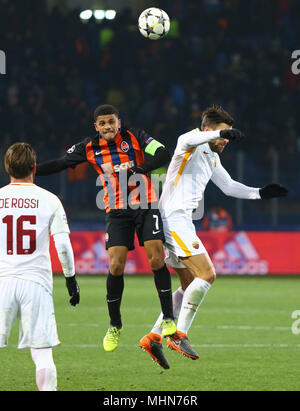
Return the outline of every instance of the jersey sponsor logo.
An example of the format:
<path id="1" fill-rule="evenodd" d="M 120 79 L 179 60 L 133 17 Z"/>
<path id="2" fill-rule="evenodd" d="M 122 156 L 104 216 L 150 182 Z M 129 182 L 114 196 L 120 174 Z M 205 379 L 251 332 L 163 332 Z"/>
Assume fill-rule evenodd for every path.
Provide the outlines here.
<path id="1" fill-rule="evenodd" d="M 113 167 L 115 173 L 116 172 L 120 172 L 122 170 L 126 170 L 131 168 L 134 167 L 134 161 L 132 160 L 130 161 L 116 165 Z"/>
<path id="2" fill-rule="evenodd" d="M 104 173 L 107 174 L 117 173 L 123 170 L 126 170 L 131 168 L 134 167 L 134 161 L 132 160 L 127 162 L 115 165 L 108 163 L 102 164 L 101 167 Z"/>
<path id="3" fill-rule="evenodd" d="M 209 153 L 205 151 L 203 153 L 207 155 L 209 155 Z"/>
<path id="4" fill-rule="evenodd" d="M 101 151 L 96 151 L 95 154 L 97 156 L 101 154 Z"/>
<path id="5" fill-rule="evenodd" d="M 103 171 L 104 174 L 112 174 L 113 172 L 113 167 L 111 163 L 105 163 L 101 165 L 101 167 Z"/>
<path id="6" fill-rule="evenodd" d="M 123 140 L 120 145 L 121 150 L 126 153 L 127 151 L 128 153 L 130 146 L 129 148 L 129 144 L 125 141 Z"/>
<path id="7" fill-rule="evenodd" d="M 72 154 L 75 150 L 76 146 L 74 145 L 69 149 L 67 151 L 68 154 Z"/>
<path id="8" fill-rule="evenodd" d="M 152 234 L 155 235 L 161 232 L 161 230 L 157 230 L 159 231 L 152 231 Z"/>
<path id="9" fill-rule="evenodd" d="M 193 248 L 198 249 L 199 249 L 199 242 L 193 242 L 192 244 Z"/>

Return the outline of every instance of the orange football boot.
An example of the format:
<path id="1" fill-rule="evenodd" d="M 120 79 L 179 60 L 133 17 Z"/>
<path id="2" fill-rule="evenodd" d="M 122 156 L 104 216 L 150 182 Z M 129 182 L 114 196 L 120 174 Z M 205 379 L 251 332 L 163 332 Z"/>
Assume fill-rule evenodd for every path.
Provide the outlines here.
<path id="1" fill-rule="evenodd" d="M 146 335 L 140 340 L 139 346 L 145 351 L 149 353 L 152 358 L 152 360 L 165 369 L 169 369 L 170 367 L 168 362 L 164 355 L 162 345 L 162 338 L 159 334 L 150 333 Z"/>

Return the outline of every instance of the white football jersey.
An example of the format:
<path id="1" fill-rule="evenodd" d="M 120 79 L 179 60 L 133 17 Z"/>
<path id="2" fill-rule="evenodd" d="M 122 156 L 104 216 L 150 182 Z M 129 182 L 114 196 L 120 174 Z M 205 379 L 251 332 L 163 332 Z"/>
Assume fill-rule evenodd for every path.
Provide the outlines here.
<path id="1" fill-rule="evenodd" d="M 163 190 L 159 203 L 159 207 L 163 220 L 173 214 L 182 212 L 191 217 L 194 210 L 198 208 L 199 202 L 203 199 L 204 191 L 210 179 L 227 195 L 239 198 L 252 199 L 260 199 L 259 189 L 246 186 L 236 181 L 232 180 L 229 174 L 223 167 L 220 161 L 219 155 L 210 149 L 209 142 L 220 137 L 220 130 L 203 132 L 196 129 L 179 137 L 176 149 L 172 158 L 167 174 Z"/>
<path id="2" fill-rule="evenodd" d="M 46 190 L 39 187 L 34 184 L 22 183 L 12 183 L 0 189 L 0 277 L 15 277 L 36 282 L 42 285 L 52 294 L 53 283 L 52 270 L 50 258 L 49 247 L 50 235 L 62 233 L 70 233 L 68 224 L 64 209 L 58 197 Z"/>

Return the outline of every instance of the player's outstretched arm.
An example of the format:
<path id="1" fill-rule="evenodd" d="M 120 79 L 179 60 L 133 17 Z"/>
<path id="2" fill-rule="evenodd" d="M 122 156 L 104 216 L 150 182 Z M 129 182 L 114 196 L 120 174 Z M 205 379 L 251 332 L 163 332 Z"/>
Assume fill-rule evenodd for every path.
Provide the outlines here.
<path id="1" fill-rule="evenodd" d="M 226 195 L 242 199 L 268 199 L 278 197 L 284 197 L 288 195 L 288 190 L 280 184 L 269 184 L 262 188 L 258 188 L 250 187 L 233 180 L 229 174 L 220 163 L 220 160 L 218 160 L 217 166 L 215 171 L 212 176 L 212 180 Z"/>
<path id="2" fill-rule="evenodd" d="M 36 176 L 46 176 L 52 174 L 57 173 L 66 169 L 69 167 L 65 157 L 55 160 L 53 160 L 37 164 L 36 172 Z"/>
<path id="3" fill-rule="evenodd" d="M 53 236 L 55 245 L 58 255 L 63 271 L 66 281 L 66 286 L 68 290 L 70 297 L 70 303 L 73 307 L 80 302 L 80 290 L 75 277 L 75 269 L 74 256 L 72 247 L 68 233 L 60 233 Z"/>
<path id="4" fill-rule="evenodd" d="M 220 138 L 220 130 L 208 131 L 200 131 L 199 129 L 195 129 L 191 131 L 181 135 L 178 139 L 178 142 L 177 147 L 181 147 L 179 148 L 184 151 L 188 151 L 197 146 L 207 143 L 216 139 Z"/>
<path id="5" fill-rule="evenodd" d="M 244 136 L 242 132 L 237 129 L 220 130 L 204 131 L 200 131 L 199 129 L 195 129 L 191 131 L 180 136 L 178 140 L 178 145 L 182 151 L 188 151 L 193 148 L 217 139 L 222 138 L 227 139 L 231 141 L 240 141 Z"/>
<path id="6" fill-rule="evenodd" d="M 86 152 L 86 145 L 91 140 L 87 138 L 83 141 L 73 146 L 68 150 L 64 156 L 58 159 L 53 160 L 37 164 L 36 176 L 46 176 L 52 174 L 57 173 L 66 169 L 70 167 L 74 169 L 77 165 L 87 161 Z"/>
<path id="7" fill-rule="evenodd" d="M 260 199 L 261 197 L 259 192 L 259 188 L 250 187 L 236 181 L 232 179 L 229 174 L 222 165 L 219 158 L 218 158 L 216 167 L 211 179 L 223 192 L 225 195 L 233 197 L 243 199 Z"/>

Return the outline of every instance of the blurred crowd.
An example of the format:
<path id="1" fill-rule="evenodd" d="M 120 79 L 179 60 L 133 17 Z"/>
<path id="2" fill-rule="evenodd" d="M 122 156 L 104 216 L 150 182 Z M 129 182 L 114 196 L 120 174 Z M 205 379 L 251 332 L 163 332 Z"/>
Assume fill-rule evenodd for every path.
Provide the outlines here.
<path id="1" fill-rule="evenodd" d="M 67 147 L 93 133 L 93 110 L 99 104 L 110 103 L 119 107 L 122 116 L 128 124 L 142 127 L 174 149 L 178 135 L 200 124 L 202 110 L 214 103 L 219 104 L 232 113 L 236 119 L 236 126 L 243 129 L 248 138 L 238 149 L 244 150 L 255 161 L 261 164 L 270 162 L 275 152 L 279 153 L 281 170 L 296 170 L 300 150 L 300 124 L 297 119 L 300 103 L 300 77 L 291 73 L 292 51 L 300 48 L 300 2 L 296 0 L 200 0 L 196 1 L 164 0 L 163 7 L 168 13 L 172 21 L 170 33 L 164 40 L 152 41 L 142 38 L 137 29 L 137 17 L 129 8 L 117 13 L 116 19 L 97 22 L 93 18 L 84 24 L 79 17 L 79 10 L 48 9 L 45 0 L 0 0 L 1 47 L 7 54 L 7 75 L 0 78 L 0 117 L 2 150 L 15 141 L 25 140 L 33 144 L 41 160 L 57 156 Z"/>

